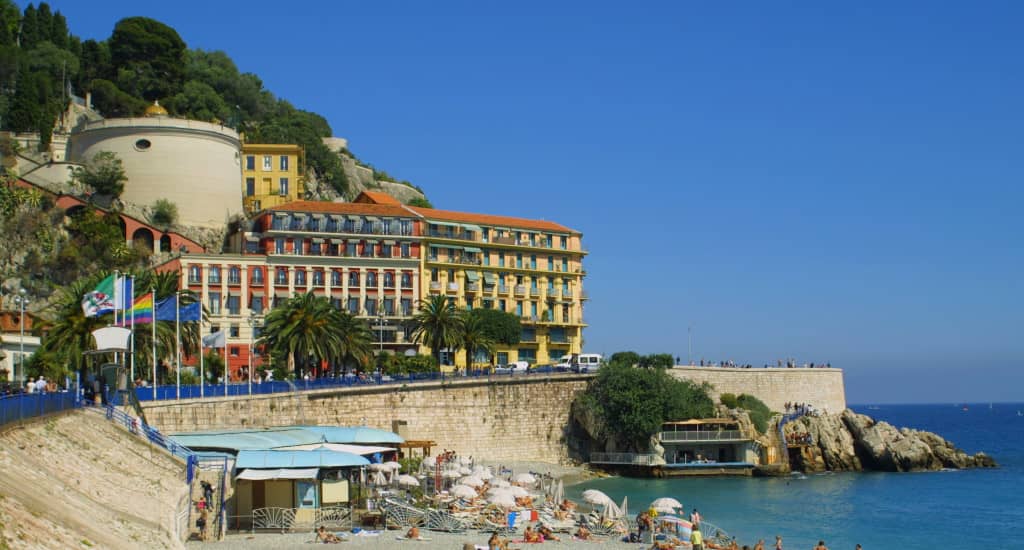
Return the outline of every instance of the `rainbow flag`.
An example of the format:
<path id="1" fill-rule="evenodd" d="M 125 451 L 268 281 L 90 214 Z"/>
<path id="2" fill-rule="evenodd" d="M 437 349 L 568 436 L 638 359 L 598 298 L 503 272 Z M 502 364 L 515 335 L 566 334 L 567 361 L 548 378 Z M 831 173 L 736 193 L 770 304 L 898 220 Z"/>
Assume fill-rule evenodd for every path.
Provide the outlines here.
<path id="1" fill-rule="evenodd" d="M 152 294 L 147 293 L 135 300 L 131 309 L 127 309 L 124 313 L 125 319 L 117 324 L 120 326 L 130 326 L 134 315 L 134 324 L 144 324 L 153 322 L 153 316 L 154 312 Z"/>

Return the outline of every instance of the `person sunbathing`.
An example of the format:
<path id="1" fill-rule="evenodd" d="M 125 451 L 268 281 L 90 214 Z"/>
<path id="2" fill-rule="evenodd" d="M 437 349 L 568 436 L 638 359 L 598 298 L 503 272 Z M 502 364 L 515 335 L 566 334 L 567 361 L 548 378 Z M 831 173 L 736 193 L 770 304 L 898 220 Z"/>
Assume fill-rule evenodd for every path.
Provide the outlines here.
<path id="1" fill-rule="evenodd" d="M 546 540 L 560 541 L 559 537 L 557 537 L 551 529 L 545 525 L 541 524 L 538 524 L 537 531 Z"/>
<path id="2" fill-rule="evenodd" d="M 572 512 L 577 506 L 575 503 L 568 499 L 563 499 L 562 503 L 559 506 L 562 510 Z"/>
<path id="3" fill-rule="evenodd" d="M 417 526 L 412 526 L 407 532 L 405 536 L 406 539 L 415 540 L 420 540 L 420 534 L 419 530 Z"/>
<path id="4" fill-rule="evenodd" d="M 328 532 L 322 524 L 317 530 L 317 541 L 324 543 L 338 543 L 342 542 L 340 538 L 333 533 Z"/>
<path id="5" fill-rule="evenodd" d="M 543 536 L 538 532 L 534 530 L 532 526 L 527 526 L 524 534 L 524 538 L 525 542 L 530 543 L 539 543 L 544 541 Z"/>
<path id="6" fill-rule="evenodd" d="M 590 531 L 586 527 L 581 525 L 578 529 L 574 536 L 576 538 L 580 540 L 591 540 L 591 535 Z"/>
<path id="7" fill-rule="evenodd" d="M 493 532 L 491 536 L 488 541 L 488 550 L 508 550 L 508 541 L 499 537 L 497 532 Z"/>

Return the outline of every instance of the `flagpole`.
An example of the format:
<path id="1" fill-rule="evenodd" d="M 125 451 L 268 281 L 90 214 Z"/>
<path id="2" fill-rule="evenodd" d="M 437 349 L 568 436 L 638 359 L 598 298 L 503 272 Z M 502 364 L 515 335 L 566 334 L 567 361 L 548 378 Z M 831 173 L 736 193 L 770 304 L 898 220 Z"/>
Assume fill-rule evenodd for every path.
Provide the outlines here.
<path id="1" fill-rule="evenodd" d="M 230 370 L 226 353 L 226 334 L 225 337 L 223 352 L 222 354 L 224 365 L 224 380 L 225 398 L 228 394 L 228 382 Z"/>
<path id="2" fill-rule="evenodd" d="M 152 308 L 152 339 L 151 343 L 152 349 L 152 362 L 153 376 L 152 380 L 153 396 L 153 400 L 156 401 L 157 397 L 157 363 L 156 326 L 157 322 L 156 313 L 156 303 L 155 287 L 151 288 Z"/>
<path id="3" fill-rule="evenodd" d="M 114 326 L 119 326 L 118 321 L 118 309 L 120 293 L 120 270 L 114 270 L 114 280 L 113 301 L 114 305 L 113 310 L 113 316 Z M 119 364 L 118 353 L 114 351 L 114 363 Z"/>
<path id="4" fill-rule="evenodd" d="M 134 303 L 134 276 L 130 277 L 132 290 L 131 329 L 130 368 L 131 376 L 130 383 L 134 384 L 135 378 L 135 321 L 136 313 Z"/>
<path id="5" fill-rule="evenodd" d="M 175 291 L 175 307 L 176 313 L 175 320 L 176 342 L 176 368 L 177 372 L 176 393 L 176 399 L 181 399 L 181 346 L 180 323 L 180 291 Z"/>
<path id="6" fill-rule="evenodd" d="M 202 339 L 201 328 L 200 329 L 200 372 L 200 398 L 204 397 L 205 374 L 204 363 L 204 350 L 205 346 Z"/>

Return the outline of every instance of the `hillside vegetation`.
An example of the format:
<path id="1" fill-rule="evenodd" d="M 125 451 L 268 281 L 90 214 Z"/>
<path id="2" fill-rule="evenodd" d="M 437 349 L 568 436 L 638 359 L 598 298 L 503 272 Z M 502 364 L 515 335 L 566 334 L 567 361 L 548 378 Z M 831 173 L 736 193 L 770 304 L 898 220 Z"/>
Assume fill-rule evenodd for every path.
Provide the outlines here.
<path id="1" fill-rule="evenodd" d="M 323 116 L 296 107 L 266 89 L 257 74 L 240 72 L 226 52 L 189 49 L 176 30 L 158 21 L 144 17 L 127 17 L 117 22 L 107 40 L 83 40 L 71 33 L 66 18 L 45 3 L 27 5 L 23 12 L 10 0 L 0 0 L 0 129 L 22 132 L 39 132 L 42 145 L 49 145 L 54 127 L 70 101 L 69 92 L 82 97 L 91 92 L 94 107 L 105 117 L 141 116 L 147 106 L 158 100 L 172 116 L 222 123 L 243 132 L 250 143 L 295 143 L 304 146 L 307 166 L 317 181 L 345 197 L 352 193 L 338 151 L 331 151 L 321 140 L 332 135 L 332 128 Z M 348 150 L 341 152 L 373 170 L 378 179 L 409 184 L 358 160 Z"/>

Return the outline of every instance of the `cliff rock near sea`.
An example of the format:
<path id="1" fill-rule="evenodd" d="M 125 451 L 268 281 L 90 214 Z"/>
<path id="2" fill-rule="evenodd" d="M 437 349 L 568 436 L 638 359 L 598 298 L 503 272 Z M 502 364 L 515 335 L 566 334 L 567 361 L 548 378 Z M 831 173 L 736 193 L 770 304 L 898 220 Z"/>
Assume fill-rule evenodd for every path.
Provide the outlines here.
<path id="1" fill-rule="evenodd" d="M 785 425 L 785 434 L 811 434 L 811 444 L 791 452 L 792 468 L 808 472 L 835 471 L 880 471 L 901 472 L 998 466 L 994 460 L 982 451 L 971 456 L 935 433 L 904 428 L 900 429 L 890 424 L 847 409 L 841 413 L 802 417 Z"/>

